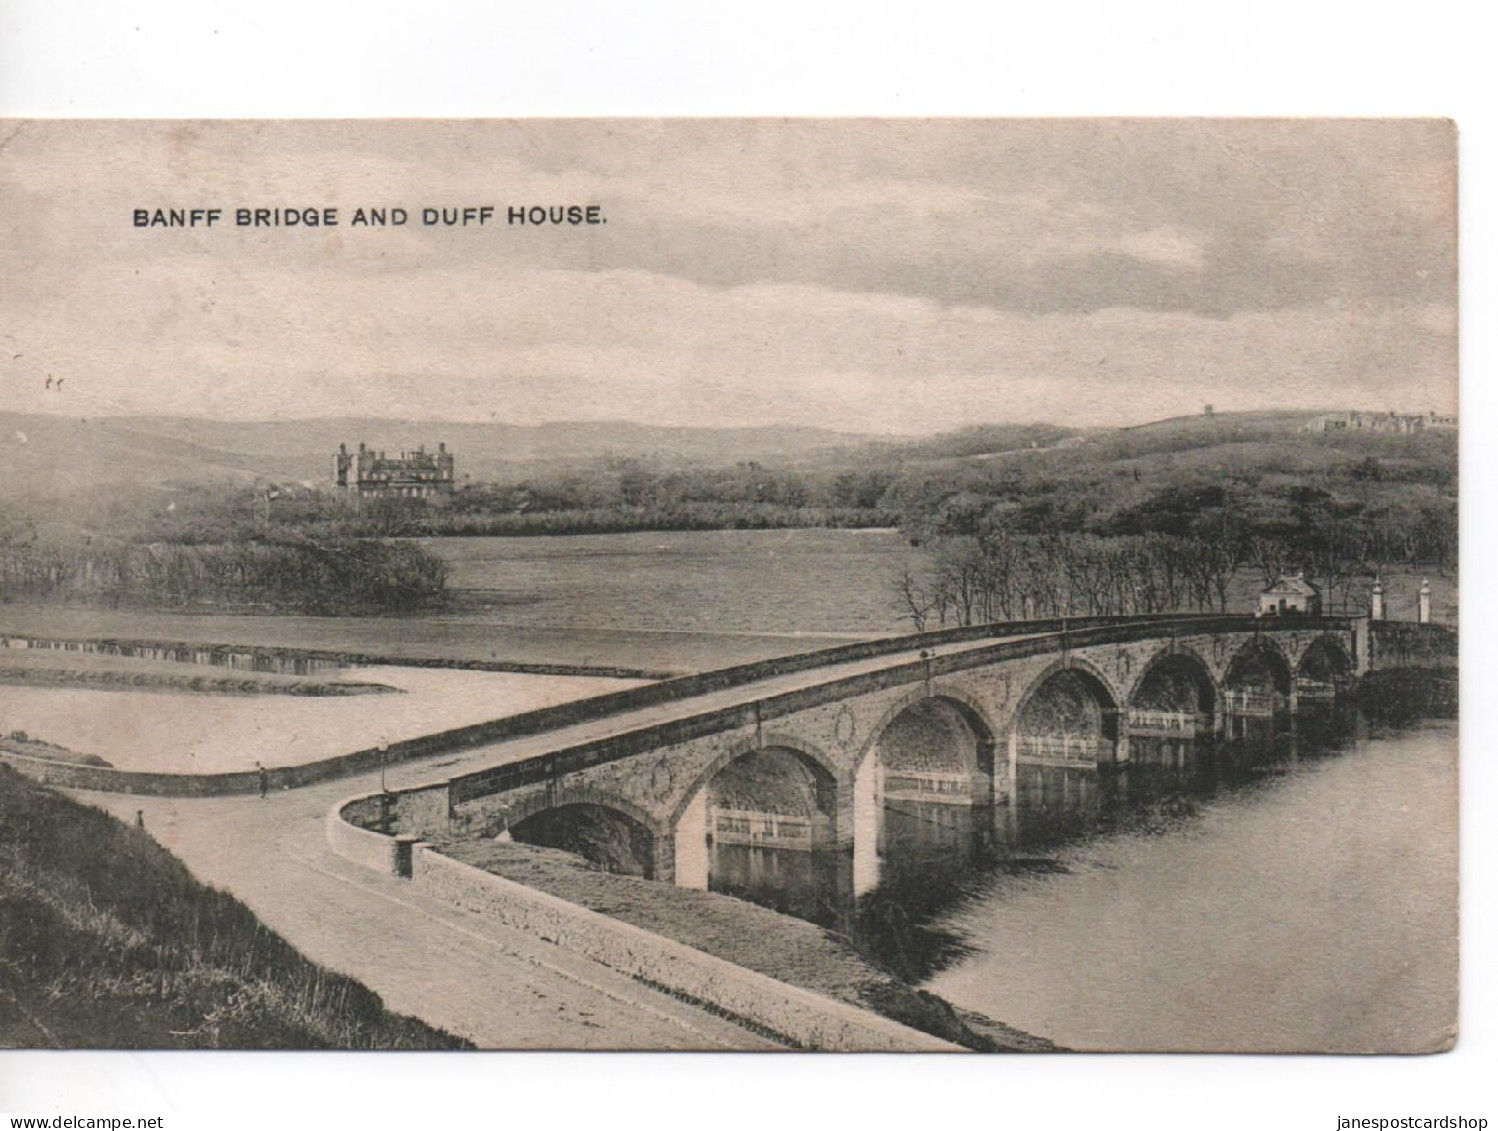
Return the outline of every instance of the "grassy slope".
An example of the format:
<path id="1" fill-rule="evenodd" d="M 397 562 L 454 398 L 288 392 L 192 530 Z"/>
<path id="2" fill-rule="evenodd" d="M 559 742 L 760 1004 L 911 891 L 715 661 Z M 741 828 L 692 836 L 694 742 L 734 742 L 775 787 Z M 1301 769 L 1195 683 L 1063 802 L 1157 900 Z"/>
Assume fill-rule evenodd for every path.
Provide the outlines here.
<path id="1" fill-rule="evenodd" d="M 128 827 L 102 812 L 69 800 L 0 765 L 0 1047 L 124 1048 L 427 1049 L 467 1047 L 465 1043 L 415 1020 L 388 1013 L 376 994 L 352 980 L 317 967 L 263 925 L 238 901 L 195 880 L 180 862 L 142 831 Z"/>

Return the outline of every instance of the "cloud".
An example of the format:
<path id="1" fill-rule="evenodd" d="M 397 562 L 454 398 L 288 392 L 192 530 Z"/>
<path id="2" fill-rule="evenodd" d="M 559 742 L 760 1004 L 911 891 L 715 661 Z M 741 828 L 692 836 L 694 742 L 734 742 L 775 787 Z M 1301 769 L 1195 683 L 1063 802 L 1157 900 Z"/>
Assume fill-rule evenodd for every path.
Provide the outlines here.
<path id="1" fill-rule="evenodd" d="M 1117 238 L 1108 249 L 1148 262 L 1170 267 L 1200 269 L 1205 262 L 1203 249 L 1199 242 L 1179 231 L 1168 227 L 1160 227 L 1141 232 L 1128 233 Z"/>
<path id="2" fill-rule="evenodd" d="M 953 426 L 976 419 L 1044 418 L 1094 424 L 1192 410 L 1205 399 L 1225 408 L 1273 402 L 1296 407 L 1403 400 L 1418 389 L 1419 406 L 1449 407 L 1455 338 L 1450 310 L 1340 305 L 1219 317 L 1128 308 L 1038 314 L 942 304 L 897 294 L 847 292 L 805 283 L 763 283 L 728 289 L 642 271 L 469 270 L 433 278 L 415 269 L 344 280 L 334 297 L 319 277 L 280 265 L 203 287 L 196 264 L 158 273 L 123 314 L 99 304 L 88 335 L 72 335 L 62 365 L 74 376 L 68 392 L 93 411 L 214 411 L 233 416 L 342 412 L 357 404 L 391 413 L 537 422 L 557 418 L 621 418 L 675 424 L 756 424 L 790 421 L 891 431 Z M 65 306 L 36 313 L 30 330 L 61 341 L 78 312 Z"/>
<path id="3" fill-rule="evenodd" d="M 40 411 L 205 413 L 242 417 L 368 411 L 521 421 L 622 418 L 680 424 L 804 423 L 910 432 L 989 419 L 1043 418 L 1098 424 L 1218 407 L 1358 405 L 1452 408 L 1454 397 L 1454 229 L 1450 133 L 1436 123 L 535 122 L 531 123 L 177 123 L 55 123 L 19 136 L 0 165 L 0 267 L 7 279 L 5 314 L 34 373 L 7 376 L 7 403 Z M 380 230 L 140 232 L 127 221 L 132 206 L 270 205 L 442 205 L 601 202 L 610 222 L 595 229 Z M 68 375 L 67 404 L 42 396 L 42 371 Z"/>

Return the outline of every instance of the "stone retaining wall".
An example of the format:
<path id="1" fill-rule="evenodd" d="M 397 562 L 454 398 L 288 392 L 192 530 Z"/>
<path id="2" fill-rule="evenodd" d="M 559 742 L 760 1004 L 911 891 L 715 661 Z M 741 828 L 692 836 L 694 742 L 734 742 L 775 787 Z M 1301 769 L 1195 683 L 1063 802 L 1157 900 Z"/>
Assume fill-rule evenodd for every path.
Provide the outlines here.
<path id="1" fill-rule="evenodd" d="M 808 1048 L 833 1051 L 961 1051 L 958 1046 L 839 1001 L 795 987 L 666 938 L 446 857 L 427 845 L 415 847 L 411 882 L 421 889 L 587 957 L 610 968 L 742 1018 Z"/>
<path id="2" fill-rule="evenodd" d="M 1458 664 L 1459 638 L 1456 630 L 1444 625 L 1397 621 L 1370 621 L 1370 667 L 1375 669 L 1404 668 L 1454 669 Z"/>
<path id="3" fill-rule="evenodd" d="M 340 650 L 105 638 L 74 638 L 11 634 L 0 637 L 0 647 L 121 656 L 285 674 L 305 675 L 354 667 L 391 666 L 469 670 L 507 673 L 654 680 L 671 679 L 672 673 L 613 666 L 554 663 L 474 660 L 425 657 L 401 658 Z"/>
<path id="4" fill-rule="evenodd" d="M 259 787 L 258 775 L 253 771 L 207 775 L 153 773 L 54 760 L 0 750 L 0 761 L 33 779 L 47 785 L 103 792 L 158 796 L 209 796 L 255 793 Z M 277 781 L 276 788 L 284 787 Z"/>
<path id="5" fill-rule="evenodd" d="M 371 870 L 408 879 L 413 885 L 450 902 L 583 955 L 610 968 L 743 1019 L 808 1048 L 842 1051 L 960 1051 L 960 1047 L 853 1006 L 779 981 L 672 940 L 446 857 L 427 844 L 410 845 L 410 837 L 393 838 L 350 823 L 372 824 L 379 819 L 384 803 L 378 794 L 342 800 L 330 810 L 324 822 L 328 844 L 340 855 Z"/>
<path id="6" fill-rule="evenodd" d="M 356 825 L 353 820 L 369 825 L 378 819 L 378 796 L 345 799 L 330 809 L 325 819 L 325 834 L 330 847 L 338 854 L 369 869 L 394 876 L 398 871 L 398 843 L 395 839 Z"/>

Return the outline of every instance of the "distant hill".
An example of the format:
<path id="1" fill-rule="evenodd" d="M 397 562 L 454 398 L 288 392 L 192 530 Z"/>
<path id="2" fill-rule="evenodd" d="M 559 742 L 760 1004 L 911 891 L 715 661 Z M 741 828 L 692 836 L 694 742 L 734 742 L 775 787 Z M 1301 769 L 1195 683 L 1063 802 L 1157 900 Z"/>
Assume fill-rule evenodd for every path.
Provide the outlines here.
<path id="1" fill-rule="evenodd" d="M 1101 463 L 1135 461 L 1196 453 L 1191 459 L 1205 467 L 1216 465 L 1218 452 L 1225 458 L 1224 466 L 1255 460 L 1321 463 L 1337 452 L 1341 460 L 1375 453 L 1383 458 L 1455 447 L 1455 432 L 1433 432 L 1404 435 L 1388 433 L 1313 433 L 1304 431 L 1304 425 L 1329 411 L 1268 411 L 1190 415 L 1090 434 L 1074 455 L 1084 460 Z"/>
<path id="2" fill-rule="evenodd" d="M 891 450 L 916 459 L 986 458 L 1011 453 L 1049 448 L 1066 441 L 1099 431 L 1037 423 L 1033 424 L 979 424 L 892 446 Z"/>
<path id="3" fill-rule="evenodd" d="M 729 464 L 746 460 L 781 462 L 871 442 L 867 436 L 803 427 L 726 428 L 667 428 L 625 423 L 557 423 L 529 426 L 355 417 L 263 422 L 218 421 L 181 417 L 122 417 L 87 419 L 0 412 L 0 471 L 11 499 L 60 500 L 76 492 L 127 483 L 143 490 L 196 481 L 251 483 L 257 479 L 327 484 L 331 476 L 331 458 L 339 443 L 393 451 L 444 442 L 456 453 L 459 478 L 481 481 L 512 477 L 532 470 L 611 457 L 648 459 L 663 464 Z"/>
<path id="4" fill-rule="evenodd" d="M 1312 419 L 1336 410 L 1326 409 L 1316 411 L 1294 410 L 1267 410 L 1193 414 L 1166 418 L 1141 424 L 1122 427 L 1117 430 L 1122 433 L 1169 433 L 1185 435 L 1201 435 L 1245 430 L 1295 431 Z"/>
<path id="5" fill-rule="evenodd" d="M 166 483 L 199 480 L 252 482 L 257 475 L 275 474 L 275 466 L 244 451 L 222 450 L 186 439 L 118 426 L 107 420 L 82 420 L 57 416 L 0 413 L 0 471 L 9 501 L 60 501 L 75 493 L 126 483 L 148 490 Z"/>
<path id="6" fill-rule="evenodd" d="M 727 467 L 747 460 L 829 476 L 847 470 L 918 473 L 933 482 L 988 467 L 996 473 L 1018 462 L 1035 472 L 1067 475 L 1106 468 L 1129 475 L 1231 473 L 1254 467 L 1301 473 L 1373 454 L 1385 459 L 1425 458 L 1425 451 L 1454 449 L 1454 433 L 1425 436 L 1317 435 L 1301 429 L 1318 412 L 1272 410 L 1185 416 L 1115 429 L 1078 429 L 1038 423 L 977 425 L 916 439 L 893 439 L 805 427 L 669 428 L 619 422 L 520 425 L 354 417 L 258 422 L 222 421 L 182 417 L 121 417 L 85 419 L 0 412 L 0 469 L 8 507 L 63 526 L 87 527 L 105 510 L 129 503 L 155 509 L 185 483 L 331 483 L 331 457 L 340 442 L 393 452 L 443 442 L 456 454 L 459 482 L 505 481 L 617 459 L 639 459 L 662 471 L 688 466 Z"/>

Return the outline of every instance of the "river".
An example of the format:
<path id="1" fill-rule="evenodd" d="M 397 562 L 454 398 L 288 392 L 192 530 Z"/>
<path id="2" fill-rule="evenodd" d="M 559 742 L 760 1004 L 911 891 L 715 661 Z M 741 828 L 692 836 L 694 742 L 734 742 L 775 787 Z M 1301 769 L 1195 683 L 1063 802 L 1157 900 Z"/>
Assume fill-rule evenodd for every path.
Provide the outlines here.
<path id="1" fill-rule="evenodd" d="M 1159 741 L 1153 751 L 1137 740 L 1130 769 L 1023 769 L 1018 802 L 989 817 L 970 807 L 885 801 L 876 877 L 851 875 L 848 861 L 814 863 L 807 854 L 724 845 L 714 849 L 714 886 L 847 930 L 865 950 L 946 999 L 1077 1050 L 1427 1052 L 1448 1038 L 1456 1010 L 1456 724 L 1427 722 L 1400 729 L 1374 730 L 1343 711 L 1278 725 L 1259 719 L 1244 739 L 1211 748 Z M 986 843 L 974 830 L 996 825 Z"/>

